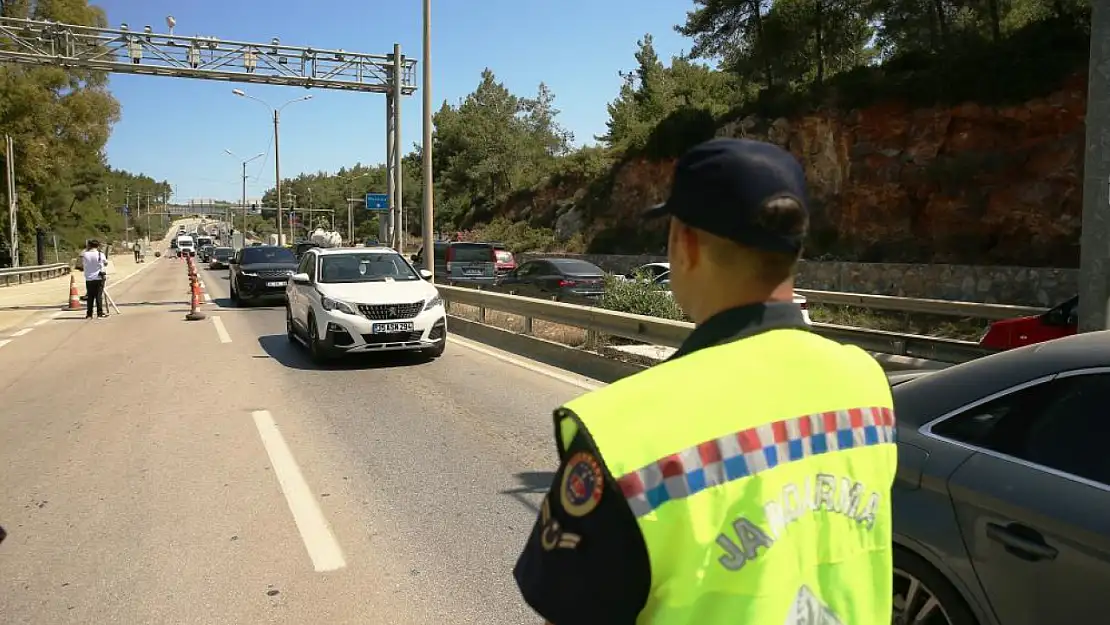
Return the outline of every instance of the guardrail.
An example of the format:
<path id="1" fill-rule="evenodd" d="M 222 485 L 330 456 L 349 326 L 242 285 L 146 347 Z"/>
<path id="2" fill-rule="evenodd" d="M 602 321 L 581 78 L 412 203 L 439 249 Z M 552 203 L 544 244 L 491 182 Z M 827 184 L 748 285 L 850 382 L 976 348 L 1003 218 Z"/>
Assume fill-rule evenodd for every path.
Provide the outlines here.
<path id="1" fill-rule="evenodd" d="M 1024 306 L 967 302 L 936 299 L 923 299 L 878 295 L 796 289 L 796 292 L 805 296 L 810 303 L 829 305 L 840 305 L 899 312 L 918 313 L 996 320 L 1027 316 L 1035 316 L 1048 312 L 1046 308 Z"/>
<path id="2" fill-rule="evenodd" d="M 56 263 L 46 265 L 11 268 L 0 268 L 0 286 L 4 287 L 21 284 L 46 280 L 68 274 L 71 269 L 71 263 Z"/>
<path id="3" fill-rule="evenodd" d="M 600 334 L 620 337 L 644 343 L 678 348 L 693 329 L 692 323 L 608 310 L 596 307 L 549 301 L 470 288 L 436 285 L 445 302 L 478 307 L 478 322 L 484 322 L 486 310 L 495 310 L 524 317 L 524 333 L 530 334 L 533 318 L 555 323 L 582 328 Z M 972 360 L 995 352 L 972 342 L 864 329 L 838 325 L 814 323 L 813 328 L 819 334 L 840 342 L 856 345 L 867 351 L 955 364 Z"/>

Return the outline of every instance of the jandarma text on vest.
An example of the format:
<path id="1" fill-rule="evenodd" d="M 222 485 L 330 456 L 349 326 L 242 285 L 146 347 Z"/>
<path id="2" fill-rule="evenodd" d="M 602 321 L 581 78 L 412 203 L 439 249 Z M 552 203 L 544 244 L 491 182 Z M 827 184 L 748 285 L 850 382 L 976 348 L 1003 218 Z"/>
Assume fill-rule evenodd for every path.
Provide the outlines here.
<path id="1" fill-rule="evenodd" d="M 809 513 L 823 512 L 840 514 L 854 520 L 869 531 L 873 528 L 881 499 L 878 492 L 870 490 L 862 483 L 849 478 L 820 473 L 811 478 L 807 477 L 802 484 L 788 483 L 783 486 L 780 499 L 767 501 L 763 506 L 767 529 L 762 528 L 747 518 L 742 516 L 732 522 L 735 538 L 722 532 L 715 541 L 726 551 L 718 560 L 725 568 L 733 571 L 741 569 L 746 563 L 758 557 L 760 548 L 769 548 L 789 530 L 790 525 Z M 870 491 L 865 504 L 862 497 L 865 491 Z"/>

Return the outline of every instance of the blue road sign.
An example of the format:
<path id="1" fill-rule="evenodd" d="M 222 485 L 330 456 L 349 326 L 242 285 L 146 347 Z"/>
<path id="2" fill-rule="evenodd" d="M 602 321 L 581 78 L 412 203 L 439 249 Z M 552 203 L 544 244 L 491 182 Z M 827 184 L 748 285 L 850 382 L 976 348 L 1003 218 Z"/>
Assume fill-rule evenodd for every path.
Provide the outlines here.
<path id="1" fill-rule="evenodd" d="M 366 196 L 366 206 L 367 210 L 378 211 L 388 210 L 388 195 L 379 193 L 368 193 Z"/>

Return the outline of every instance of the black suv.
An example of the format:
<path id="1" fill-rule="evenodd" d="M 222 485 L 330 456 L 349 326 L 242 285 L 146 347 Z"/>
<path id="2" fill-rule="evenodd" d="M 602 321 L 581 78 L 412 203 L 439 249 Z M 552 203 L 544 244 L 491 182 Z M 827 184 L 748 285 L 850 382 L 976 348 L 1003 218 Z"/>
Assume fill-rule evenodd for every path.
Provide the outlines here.
<path id="1" fill-rule="evenodd" d="M 230 274 L 229 278 L 232 302 L 240 304 L 247 300 L 265 298 L 284 299 L 287 282 L 297 268 L 297 259 L 291 250 L 282 246 L 259 245 L 240 249 L 230 263 Z"/>

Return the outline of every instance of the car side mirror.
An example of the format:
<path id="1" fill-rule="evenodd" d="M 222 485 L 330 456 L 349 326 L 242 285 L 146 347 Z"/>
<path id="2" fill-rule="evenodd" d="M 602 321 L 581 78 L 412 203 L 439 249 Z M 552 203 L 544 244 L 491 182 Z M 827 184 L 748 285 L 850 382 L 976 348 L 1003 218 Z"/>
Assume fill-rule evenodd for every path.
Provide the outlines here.
<path id="1" fill-rule="evenodd" d="M 420 269 L 419 272 L 420 277 L 425 280 L 431 280 L 433 277 L 433 273 L 426 269 Z"/>
<path id="2" fill-rule="evenodd" d="M 310 276 L 306 273 L 296 273 L 291 276 L 292 281 L 297 284 L 310 284 L 311 280 Z"/>
<path id="3" fill-rule="evenodd" d="M 418 262 L 418 255 L 414 254 L 410 256 L 410 260 L 415 263 Z"/>

